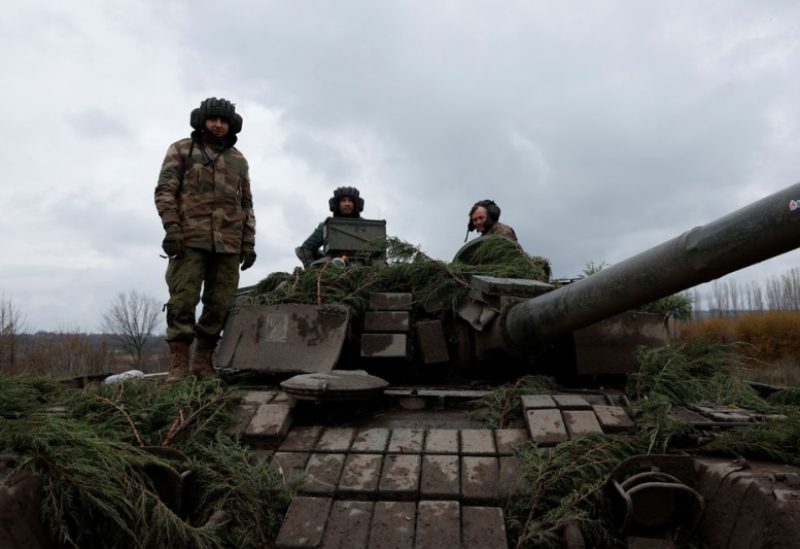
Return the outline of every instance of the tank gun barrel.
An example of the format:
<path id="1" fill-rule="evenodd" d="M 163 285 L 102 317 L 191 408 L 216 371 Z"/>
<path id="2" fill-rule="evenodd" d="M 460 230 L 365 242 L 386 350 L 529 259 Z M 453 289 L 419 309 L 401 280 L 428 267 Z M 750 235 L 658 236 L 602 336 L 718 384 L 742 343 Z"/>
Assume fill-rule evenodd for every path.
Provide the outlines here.
<path id="1" fill-rule="evenodd" d="M 632 309 L 800 247 L 800 182 L 705 225 L 693 228 L 677 237 L 571 284 L 513 306 L 504 317 L 504 330 L 513 344 L 523 347 L 560 336 L 623 312 Z"/>

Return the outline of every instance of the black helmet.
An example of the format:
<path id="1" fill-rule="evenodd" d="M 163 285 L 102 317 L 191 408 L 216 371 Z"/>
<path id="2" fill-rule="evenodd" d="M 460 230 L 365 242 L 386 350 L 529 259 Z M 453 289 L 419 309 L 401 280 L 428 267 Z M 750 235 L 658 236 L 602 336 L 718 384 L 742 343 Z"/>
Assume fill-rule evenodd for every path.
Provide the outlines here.
<path id="1" fill-rule="evenodd" d="M 226 99 L 222 98 L 211 97 L 202 101 L 199 108 L 193 109 L 190 116 L 190 126 L 196 130 L 202 130 L 207 119 L 213 117 L 218 117 L 226 119 L 230 126 L 230 132 L 234 135 L 239 133 L 242 128 L 242 117 L 235 112 L 235 105 Z"/>
<path id="2" fill-rule="evenodd" d="M 487 199 L 475 203 L 469 211 L 468 232 L 475 230 L 475 227 L 470 216 L 480 207 L 485 208 L 487 212 L 487 222 L 485 225 L 485 230 L 487 230 L 498 221 L 501 213 L 499 206 L 492 200 Z"/>
<path id="3" fill-rule="evenodd" d="M 352 199 L 354 203 L 355 209 L 354 217 L 360 217 L 360 213 L 363 211 L 364 203 L 364 199 L 360 197 L 360 194 L 358 189 L 354 187 L 339 187 L 334 190 L 333 195 L 329 200 L 329 210 L 334 213 L 334 216 L 339 216 L 339 200 L 343 197 L 348 197 Z"/>

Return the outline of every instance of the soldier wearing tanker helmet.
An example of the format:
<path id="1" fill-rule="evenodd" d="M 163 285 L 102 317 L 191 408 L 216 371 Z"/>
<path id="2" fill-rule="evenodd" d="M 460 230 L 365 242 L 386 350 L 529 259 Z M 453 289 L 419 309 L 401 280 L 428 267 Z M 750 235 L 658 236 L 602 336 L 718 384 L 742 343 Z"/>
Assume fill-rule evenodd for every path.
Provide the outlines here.
<path id="1" fill-rule="evenodd" d="M 364 199 L 360 197 L 359 189 L 353 187 L 339 187 L 334 190 L 333 195 L 329 200 L 329 208 L 334 217 L 342 217 L 359 218 L 364 206 Z M 325 257 L 320 250 L 324 242 L 324 229 L 325 221 L 323 220 L 301 246 L 295 249 L 296 254 L 306 268 L 316 261 Z"/>
<path id="2" fill-rule="evenodd" d="M 170 297 L 166 307 L 167 317 L 166 339 L 169 344 L 171 357 L 167 382 L 179 381 L 192 373 L 201 378 L 214 376 L 213 354 L 238 287 L 239 271 L 251 267 L 255 261 L 255 221 L 247 161 L 240 151 L 234 147 L 242 127 L 242 117 L 235 112 L 235 105 L 226 99 L 212 97 L 205 100 L 190 114 L 191 137 L 179 140 L 168 147 L 155 190 L 155 204 L 165 232 L 162 247 L 169 258 L 166 276 Z M 196 320 L 195 309 L 202 298 L 203 307 L 200 317 Z M 194 356 L 190 359 L 190 346 L 196 340 Z"/>
<path id="3" fill-rule="evenodd" d="M 469 212 L 468 230 L 464 240 L 466 241 L 470 231 L 477 230 L 482 236 L 489 235 L 497 235 L 507 237 L 517 242 L 517 237 L 513 228 L 498 221 L 501 211 L 498 205 L 492 200 L 487 199 L 475 203 Z"/>

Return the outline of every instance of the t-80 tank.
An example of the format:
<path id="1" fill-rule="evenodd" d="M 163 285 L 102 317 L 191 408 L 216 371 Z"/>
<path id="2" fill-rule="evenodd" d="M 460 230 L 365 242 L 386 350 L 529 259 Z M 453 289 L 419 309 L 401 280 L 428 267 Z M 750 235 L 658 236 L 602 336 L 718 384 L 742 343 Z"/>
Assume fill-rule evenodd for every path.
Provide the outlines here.
<path id="1" fill-rule="evenodd" d="M 278 534 L 278 547 L 506 547 L 510 540 L 518 547 L 676 547 L 696 543 L 711 547 L 781 547 L 800 536 L 798 508 L 800 470 L 796 466 L 797 409 L 782 408 L 743 390 L 728 376 L 691 378 L 692 390 L 655 388 L 666 378 L 680 386 L 686 370 L 662 365 L 636 370 L 633 392 L 622 384 L 635 367 L 634 348 L 641 345 L 669 352 L 663 318 L 641 310 L 644 305 L 800 246 L 800 183 L 575 282 L 551 280 L 548 261 L 527 255 L 516 243 L 501 237 L 480 237 L 463 246 L 450 264 L 430 259 L 414 248 L 385 237 L 384 222 L 332 221 L 327 230 L 329 260 L 307 270 L 275 274 L 243 292 L 231 312 L 216 359 L 224 374 L 247 385 L 241 435 L 264 452 L 284 476 L 301 484 Z M 780 457 L 781 464 L 712 458 L 724 448 L 724 455 Z M 734 429 L 743 429 L 742 439 L 723 437 Z"/>
<path id="2" fill-rule="evenodd" d="M 412 263 L 400 261 L 385 266 L 384 247 L 376 254 L 375 241 L 382 241 L 385 223 L 368 220 L 336 220 L 326 231 L 326 246 L 332 255 L 379 259 L 380 266 L 367 267 L 370 273 L 353 282 L 342 261 L 267 279 L 252 291 L 231 313 L 216 362 L 220 368 L 287 373 L 315 372 L 355 368 L 378 372 L 398 381 L 408 374 L 441 381 L 491 377 L 511 379 L 523 372 L 547 372 L 562 376 L 623 374 L 631 370 L 631 351 L 635 346 L 663 344 L 665 334 L 658 316 L 635 311 L 638 307 L 783 253 L 800 246 L 800 185 L 795 185 L 587 277 L 565 284 L 551 283 L 547 261 L 526 256 L 513 242 L 497 237 L 481 237 L 467 243 L 448 265 L 417 255 Z M 512 269 L 509 276 L 499 276 L 486 266 L 503 246 L 532 261 L 534 279 L 523 278 Z M 440 295 L 430 298 L 430 280 L 450 281 L 453 291 L 438 290 Z M 326 294 L 320 288 L 349 284 L 347 288 Z M 436 265 L 424 271 L 423 263 Z M 338 241 L 353 249 L 343 250 Z"/>

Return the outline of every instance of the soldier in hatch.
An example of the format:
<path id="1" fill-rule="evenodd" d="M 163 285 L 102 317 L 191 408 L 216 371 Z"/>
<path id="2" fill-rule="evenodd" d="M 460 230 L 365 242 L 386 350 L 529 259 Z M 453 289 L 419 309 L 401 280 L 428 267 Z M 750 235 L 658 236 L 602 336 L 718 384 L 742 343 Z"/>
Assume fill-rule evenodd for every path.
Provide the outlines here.
<path id="1" fill-rule="evenodd" d="M 499 222 L 501 210 L 493 200 L 483 200 L 474 204 L 470 210 L 469 215 L 468 230 L 465 236 L 465 243 L 470 232 L 476 229 L 481 236 L 493 235 L 504 236 L 517 242 L 517 237 L 512 227 Z"/>
<path id="2" fill-rule="evenodd" d="M 192 373 L 200 377 L 215 376 L 212 357 L 238 286 L 240 265 L 242 271 L 252 266 L 256 260 L 255 245 L 255 221 L 247 161 L 234 146 L 242 126 L 242 119 L 231 102 L 213 97 L 205 100 L 191 112 L 190 123 L 194 130 L 190 137 L 174 142 L 167 150 L 155 191 L 155 204 L 166 233 L 161 246 L 169 258 L 166 276 L 170 297 L 167 306 L 167 324 L 166 339 L 169 344 L 171 356 L 167 382 L 179 381 Z M 203 308 L 199 320 L 195 321 L 195 310 L 201 298 L 201 288 Z M 190 365 L 189 348 L 195 338 L 198 342 Z"/>
<path id="3" fill-rule="evenodd" d="M 364 199 L 360 197 L 359 189 L 353 187 L 339 187 L 333 191 L 333 195 L 329 200 L 329 208 L 334 217 L 340 217 L 359 218 L 364 206 Z M 325 221 L 322 221 L 301 246 L 296 248 L 295 252 L 305 268 L 309 267 L 312 263 L 324 257 L 320 249 L 323 245 Z"/>

